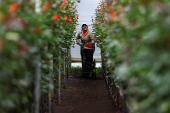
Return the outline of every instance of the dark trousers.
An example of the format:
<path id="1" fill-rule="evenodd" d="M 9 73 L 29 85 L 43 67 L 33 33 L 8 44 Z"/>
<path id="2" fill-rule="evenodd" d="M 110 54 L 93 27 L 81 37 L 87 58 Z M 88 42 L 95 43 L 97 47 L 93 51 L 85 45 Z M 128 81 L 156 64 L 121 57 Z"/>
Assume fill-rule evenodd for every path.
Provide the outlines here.
<path id="1" fill-rule="evenodd" d="M 83 49 L 85 50 L 81 50 L 81 54 L 82 64 L 82 74 L 84 72 L 85 66 L 85 65 L 89 67 L 91 67 L 91 65 L 93 61 L 93 51 L 88 49 Z M 85 62 L 86 62 L 88 63 L 84 64 L 83 60 L 83 58 Z"/>

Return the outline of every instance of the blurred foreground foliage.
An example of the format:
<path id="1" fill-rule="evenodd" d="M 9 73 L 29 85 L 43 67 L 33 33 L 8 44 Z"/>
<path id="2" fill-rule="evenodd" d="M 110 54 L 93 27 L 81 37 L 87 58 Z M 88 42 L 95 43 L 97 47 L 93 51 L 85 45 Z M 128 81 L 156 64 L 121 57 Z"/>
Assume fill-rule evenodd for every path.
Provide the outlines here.
<path id="1" fill-rule="evenodd" d="M 75 34 L 75 29 L 77 25 L 77 21 L 78 17 L 75 3 L 78 1 L 70 0 L 41 0 L 40 13 L 35 12 L 35 0 L 29 0 L 26 1 L 22 0 L 1 0 L 0 7 L 0 101 L 0 113 L 21 113 L 28 112 L 28 108 L 31 103 L 33 104 L 34 94 L 34 89 L 36 72 L 36 68 L 37 64 L 41 64 L 41 87 L 40 91 L 44 92 L 53 85 L 48 84 L 48 75 L 51 71 L 50 66 L 50 60 L 62 60 L 57 58 L 60 52 L 62 59 L 66 57 L 66 52 L 63 48 L 69 49 L 72 43 L 73 43 L 72 39 Z M 54 63 L 54 69 L 59 66 L 56 61 Z M 58 76 L 55 72 L 52 77 L 53 78 Z"/>
<path id="2" fill-rule="evenodd" d="M 169 30 L 170 22 L 170 1 L 166 0 L 150 0 L 152 1 L 142 0 L 137 1 L 133 0 L 106 0 L 106 2 L 101 2 L 96 10 L 96 16 L 93 23 L 93 30 L 97 39 L 96 41 L 98 46 L 102 49 L 104 55 L 107 62 L 107 66 L 112 70 L 107 70 L 112 72 L 112 77 L 123 86 L 128 87 L 123 91 L 127 97 L 127 102 L 129 109 L 131 113 L 170 113 L 170 60 L 169 62 L 170 54 L 170 28 Z"/>

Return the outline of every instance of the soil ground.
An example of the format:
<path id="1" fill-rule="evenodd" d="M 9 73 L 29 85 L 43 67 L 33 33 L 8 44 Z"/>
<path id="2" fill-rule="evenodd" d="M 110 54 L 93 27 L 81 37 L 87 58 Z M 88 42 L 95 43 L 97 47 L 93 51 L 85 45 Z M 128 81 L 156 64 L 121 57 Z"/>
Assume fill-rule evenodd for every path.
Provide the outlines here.
<path id="1" fill-rule="evenodd" d="M 114 110 L 112 102 L 107 90 L 104 79 L 102 75 L 97 75 L 95 80 L 91 76 L 89 77 L 82 77 L 81 69 L 75 69 L 70 75 L 69 73 L 69 77 L 66 81 L 66 89 L 62 89 L 61 92 L 61 100 L 60 105 L 61 106 L 57 105 L 58 101 L 57 99 L 57 95 L 54 96 L 53 107 L 53 113 L 114 113 Z"/>

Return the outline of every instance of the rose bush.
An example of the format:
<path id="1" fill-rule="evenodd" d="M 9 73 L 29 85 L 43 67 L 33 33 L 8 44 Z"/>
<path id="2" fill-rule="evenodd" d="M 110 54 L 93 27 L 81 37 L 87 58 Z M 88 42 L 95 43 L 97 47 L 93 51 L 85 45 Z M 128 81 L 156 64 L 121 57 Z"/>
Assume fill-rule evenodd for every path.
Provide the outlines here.
<path id="1" fill-rule="evenodd" d="M 169 77 L 170 73 L 169 69 L 170 65 L 169 59 L 170 55 L 169 51 L 170 47 L 169 45 L 170 41 L 168 37 L 170 36 L 169 27 L 170 23 L 169 19 L 170 15 L 170 2 L 166 0 L 157 1 L 151 0 L 153 1 L 135 1 L 131 0 L 127 1 L 122 0 L 116 1 L 111 0 L 107 0 L 104 4 L 100 4 L 97 9 L 96 16 L 94 22 L 94 27 L 95 35 L 99 41 L 98 42 L 99 47 L 103 50 L 104 55 L 107 60 L 107 65 L 116 69 L 112 70 L 112 76 L 116 81 L 120 82 L 123 86 L 127 85 L 127 89 L 124 92 L 127 96 L 128 105 L 130 112 L 135 113 L 139 112 L 156 113 L 170 113 L 170 95 L 170 88 L 169 90 L 170 81 Z"/>
<path id="2" fill-rule="evenodd" d="M 35 12 L 35 1 L 22 1 L 24 0 L 16 1 L 8 0 L 6 1 L 1 1 L 0 6 L 0 71 L 0 97 L 1 101 L 0 106 L 0 113 L 13 112 L 27 112 L 30 103 L 33 104 L 34 94 L 35 77 L 36 65 L 40 63 L 41 65 L 41 92 L 46 91 L 50 86 L 47 80 L 51 78 L 47 76 L 50 71 L 50 65 L 49 60 L 54 60 L 55 61 L 58 57 L 58 52 L 62 53 L 60 58 L 65 58 L 66 54 L 66 51 L 62 51 L 64 47 L 69 49 L 72 43 L 72 37 L 76 36 L 74 30 L 77 25 L 77 18 L 76 1 L 68 0 L 61 0 L 57 1 L 51 0 L 42 0 L 40 8 L 42 12 L 38 13 Z M 58 66 L 57 62 L 54 62 L 54 66 Z M 52 77 L 58 77 L 55 73 Z"/>

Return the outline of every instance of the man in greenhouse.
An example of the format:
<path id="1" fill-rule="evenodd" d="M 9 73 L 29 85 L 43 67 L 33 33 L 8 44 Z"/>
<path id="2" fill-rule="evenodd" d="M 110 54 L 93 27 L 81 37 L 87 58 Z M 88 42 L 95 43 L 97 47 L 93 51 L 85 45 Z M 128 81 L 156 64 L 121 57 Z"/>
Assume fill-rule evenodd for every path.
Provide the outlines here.
<path id="1" fill-rule="evenodd" d="M 77 44 L 80 45 L 80 51 L 82 63 L 82 76 L 84 76 L 84 72 L 86 64 L 83 62 L 85 61 L 87 62 L 87 66 L 90 68 L 92 64 L 93 60 L 93 54 L 95 50 L 95 46 L 94 41 L 95 43 L 94 37 L 91 31 L 88 30 L 88 25 L 86 23 L 82 23 L 82 29 L 78 34 L 76 38 L 77 40 Z M 90 71 L 90 69 L 87 70 Z"/>

